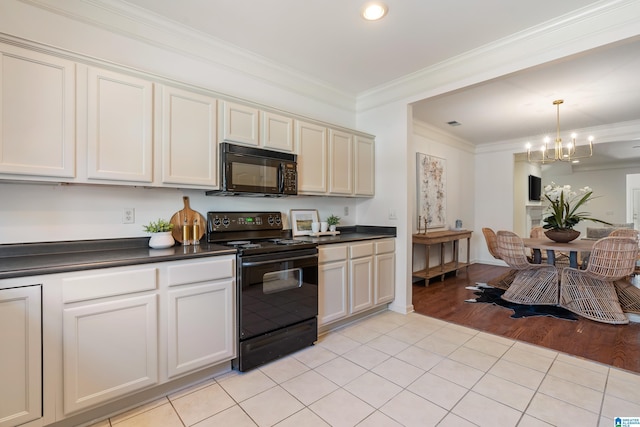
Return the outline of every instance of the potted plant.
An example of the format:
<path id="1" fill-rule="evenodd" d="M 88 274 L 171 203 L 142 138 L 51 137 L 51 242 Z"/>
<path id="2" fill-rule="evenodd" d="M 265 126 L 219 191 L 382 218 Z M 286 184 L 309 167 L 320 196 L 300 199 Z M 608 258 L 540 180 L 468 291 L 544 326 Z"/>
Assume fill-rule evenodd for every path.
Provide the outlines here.
<path id="1" fill-rule="evenodd" d="M 329 230 L 333 232 L 337 231 L 336 230 L 336 226 L 339 224 L 340 220 L 340 217 L 337 216 L 332 214 L 327 218 L 327 222 L 329 226 Z"/>
<path id="2" fill-rule="evenodd" d="M 151 221 L 148 225 L 142 227 L 144 231 L 152 234 L 152 235 L 149 241 L 149 247 L 156 249 L 167 248 L 173 246 L 175 242 L 171 232 L 174 226 L 173 224 L 163 219 L 159 218 L 156 222 Z"/>
<path id="3" fill-rule="evenodd" d="M 573 240 L 579 236 L 580 232 L 572 228 L 582 220 L 587 220 L 609 225 L 610 223 L 590 217 L 588 212 L 578 212 L 579 208 L 593 198 L 593 190 L 588 187 L 580 188 L 577 193 L 571 190 L 571 185 L 559 186 L 552 182 L 551 184 L 546 186 L 544 190 L 544 197 L 549 203 L 546 212 L 549 215 L 543 219 L 544 223 L 543 228 L 547 230 L 545 234 L 549 239 L 561 243 L 566 243 Z"/>

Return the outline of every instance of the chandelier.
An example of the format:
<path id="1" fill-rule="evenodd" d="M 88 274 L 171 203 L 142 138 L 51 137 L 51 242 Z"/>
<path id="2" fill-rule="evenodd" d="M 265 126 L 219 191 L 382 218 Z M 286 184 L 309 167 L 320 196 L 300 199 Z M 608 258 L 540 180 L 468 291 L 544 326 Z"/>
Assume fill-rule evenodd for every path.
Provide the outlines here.
<path id="1" fill-rule="evenodd" d="M 560 115 L 559 111 L 560 105 L 565 101 L 561 100 L 556 100 L 552 102 L 557 108 L 557 132 L 555 141 L 553 145 L 550 144 L 551 140 L 548 136 L 544 138 L 544 143 L 538 151 L 531 151 L 531 144 L 527 142 L 527 157 L 529 162 L 545 163 L 549 163 L 557 161 L 563 161 L 572 162 L 578 159 L 591 157 L 593 153 L 593 136 L 589 136 L 588 141 L 588 145 L 581 146 L 579 152 L 577 151 L 576 140 L 577 135 L 574 133 L 571 134 L 571 141 L 563 145 L 560 135 Z"/>

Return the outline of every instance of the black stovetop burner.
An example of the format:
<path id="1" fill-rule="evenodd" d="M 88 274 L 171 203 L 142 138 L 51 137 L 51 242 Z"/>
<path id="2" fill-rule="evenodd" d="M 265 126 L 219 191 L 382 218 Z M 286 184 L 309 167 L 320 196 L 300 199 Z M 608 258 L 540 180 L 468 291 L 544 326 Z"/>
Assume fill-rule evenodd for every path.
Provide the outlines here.
<path id="1" fill-rule="evenodd" d="M 258 213 L 238 212 L 207 212 L 207 242 L 221 244 L 237 248 L 240 255 L 259 254 L 313 248 L 318 245 L 308 241 L 292 239 L 284 234 L 281 212 L 262 212 Z"/>

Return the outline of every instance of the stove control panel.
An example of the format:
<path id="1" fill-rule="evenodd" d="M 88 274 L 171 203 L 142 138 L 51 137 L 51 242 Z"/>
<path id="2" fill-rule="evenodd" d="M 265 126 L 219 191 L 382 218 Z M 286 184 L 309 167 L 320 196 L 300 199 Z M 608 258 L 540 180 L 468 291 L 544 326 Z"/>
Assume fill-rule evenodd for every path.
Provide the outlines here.
<path id="1" fill-rule="evenodd" d="M 236 231 L 267 230 L 282 230 L 283 227 L 281 213 L 279 212 L 262 212 L 258 213 L 254 212 L 207 212 L 207 228 L 209 233 Z"/>

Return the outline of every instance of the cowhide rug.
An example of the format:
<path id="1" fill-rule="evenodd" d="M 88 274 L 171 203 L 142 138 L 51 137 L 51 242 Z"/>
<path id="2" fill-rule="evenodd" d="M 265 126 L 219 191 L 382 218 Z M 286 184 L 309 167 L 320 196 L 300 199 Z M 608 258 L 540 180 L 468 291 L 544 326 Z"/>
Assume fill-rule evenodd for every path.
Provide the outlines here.
<path id="1" fill-rule="evenodd" d="M 467 289 L 474 290 L 477 298 L 465 300 L 465 302 L 474 303 L 489 303 L 510 309 L 514 312 L 510 317 L 513 318 L 523 318 L 535 316 L 549 316 L 567 320 L 577 320 L 577 316 L 571 312 L 561 307 L 544 305 L 526 305 L 513 303 L 502 299 L 501 296 L 505 291 L 482 283 L 478 283 L 473 287 L 467 287 Z"/>

